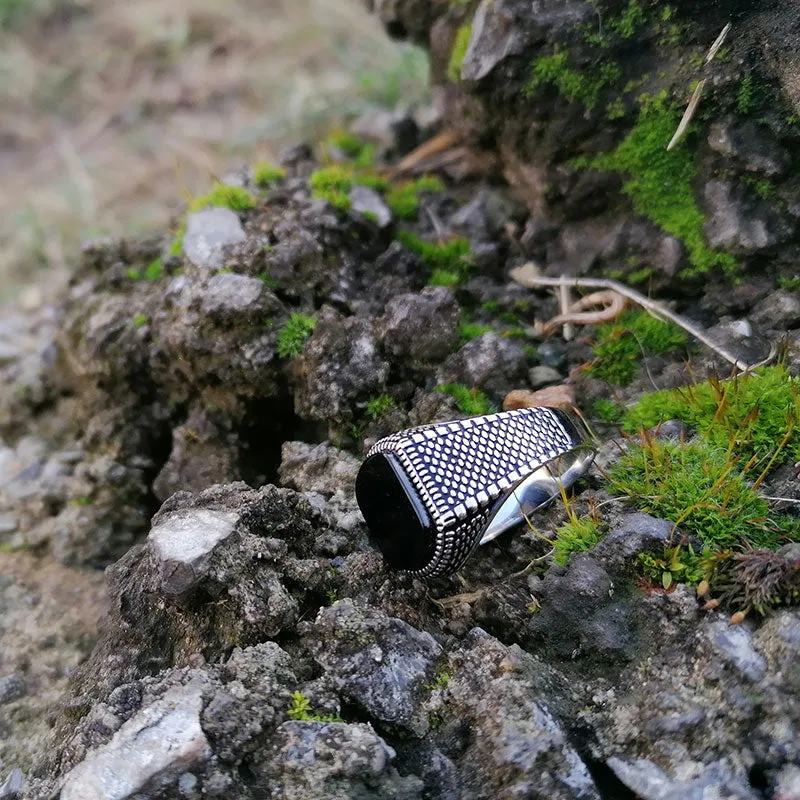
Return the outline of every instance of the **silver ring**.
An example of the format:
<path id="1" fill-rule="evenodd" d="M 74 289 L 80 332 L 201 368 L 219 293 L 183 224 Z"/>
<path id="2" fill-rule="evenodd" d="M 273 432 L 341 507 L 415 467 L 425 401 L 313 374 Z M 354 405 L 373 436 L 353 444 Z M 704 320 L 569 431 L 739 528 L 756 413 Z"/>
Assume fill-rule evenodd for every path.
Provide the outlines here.
<path id="1" fill-rule="evenodd" d="M 378 441 L 369 451 L 356 479 L 356 497 L 367 525 L 391 567 L 425 577 L 443 576 L 457 571 L 476 548 L 526 519 L 529 514 L 546 504 L 587 471 L 596 454 L 592 438 L 578 417 L 557 409 L 540 407 L 523 409 L 403 430 Z"/>

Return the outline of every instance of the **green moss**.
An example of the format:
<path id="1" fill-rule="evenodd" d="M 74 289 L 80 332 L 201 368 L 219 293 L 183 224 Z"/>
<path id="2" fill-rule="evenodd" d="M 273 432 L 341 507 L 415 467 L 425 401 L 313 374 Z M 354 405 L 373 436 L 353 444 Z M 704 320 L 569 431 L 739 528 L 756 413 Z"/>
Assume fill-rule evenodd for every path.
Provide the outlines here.
<path id="1" fill-rule="evenodd" d="M 608 28 L 616 33 L 621 37 L 628 40 L 634 36 L 638 28 L 644 24 L 645 20 L 645 13 L 638 0 L 630 0 L 627 6 L 620 16 L 609 20 L 606 24 Z"/>
<path id="2" fill-rule="evenodd" d="M 371 398 L 367 401 L 366 410 L 366 416 L 373 420 L 380 418 L 384 414 L 397 408 L 396 404 L 393 398 L 385 394 Z"/>
<path id="3" fill-rule="evenodd" d="M 618 321 L 600 326 L 597 332 L 596 342 L 593 348 L 595 359 L 591 366 L 591 373 L 596 377 L 616 385 L 625 386 L 632 382 L 637 372 L 639 363 L 643 356 L 662 354 L 684 348 L 687 344 L 686 334 L 675 325 L 659 320 L 643 311 L 630 311 L 622 315 Z"/>
<path id="4" fill-rule="evenodd" d="M 575 517 L 562 525 L 555 531 L 554 560 L 557 565 L 564 566 L 568 563 L 570 556 L 574 553 L 586 551 L 599 541 L 601 537 L 596 521 L 588 517 L 582 518 Z"/>
<path id="5" fill-rule="evenodd" d="M 290 703 L 287 712 L 290 719 L 300 721 L 333 722 L 343 722 L 342 718 L 337 715 L 322 715 L 314 713 L 309 700 L 302 692 L 294 692 L 290 697 Z"/>
<path id="6" fill-rule="evenodd" d="M 439 179 L 433 176 L 424 176 L 414 181 L 404 182 L 392 187 L 386 194 L 386 202 L 396 217 L 400 219 L 416 219 L 420 203 L 420 195 L 424 192 L 440 192 L 444 190 L 444 185 Z"/>
<path id="7" fill-rule="evenodd" d="M 463 344 L 493 330 L 490 326 L 483 325 L 475 323 L 462 319 L 459 324 L 458 330 L 459 334 L 459 341 Z"/>
<path id="8" fill-rule="evenodd" d="M 299 313 L 292 313 L 278 334 L 277 343 L 277 352 L 279 357 L 284 358 L 297 356 L 301 353 L 305 342 L 313 333 L 317 320 L 312 316 Z"/>
<path id="9" fill-rule="evenodd" d="M 344 165 L 332 165 L 315 171 L 310 177 L 309 182 L 312 194 L 316 198 L 326 200 L 334 207 L 343 211 L 349 211 L 351 204 L 348 194 L 353 184 L 352 169 Z"/>
<path id="10" fill-rule="evenodd" d="M 161 258 L 158 258 L 153 261 L 142 271 L 132 268 L 128 269 L 126 274 L 129 279 L 134 281 L 145 280 L 154 281 L 163 278 L 163 262 Z"/>
<path id="11" fill-rule="evenodd" d="M 678 443 L 645 439 L 641 445 L 634 445 L 609 469 L 610 489 L 637 499 L 639 508 L 675 523 L 686 533 L 698 536 L 703 543 L 714 549 L 753 547 L 775 549 L 787 541 L 800 538 L 800 523 L 770 517 L 768 502 L 745 482 L 727 450 L 704 442 Z"/>
<path id="12" fill-rule="evenodd" d="M 472 416 L 484 415 L 493 413 L 498 410 L 488 399 L 485 394 L 476 389 L 472 389 L 461 384 L 453 383 L 437 386 L 437 391 L 443 392 L 453 397 L 459 410 L 463 413 Z"/>
<path id="13" fill-rule="evenodd" d="M 453 47 L 446 72 L 447 77 L 450 82 L 455 83 L 460 80 L 462 63 L 465 57 L 472 31 L 471 25 L 461 25 L 457 30 Z"/>
<path id="14" fill-rule="evenodd" d="M 755 110 L 756 104 L 756 98 L 755 81 L 753 73 L 749 72 L 744 75 L 741 81 L 737 94 L 737 108 L 740 113 L 746 115 L 750 114 Z"/>
<path id="15" fill-rule="evenodd" d="M 597 105 L 601 91 L 619 80 L 622 74 L 619 65 L 614 62 L 603 62 L 593 69 L 588 69 L 583 73 L 569 67 L 569 54 L 565 51 L 560 51 L 553 54 L 540 57 L 533 63 L 530 80 L 523 90 L 526 96 L 532 96 L 541 86 L 554 85 L 567 100 L 580 102 L 588 109 L 592 109 Z"/>
<path id="16" fill-rule="evenodd" d="M 258 162 L 253 169 L 253 177 L 255 184 L 261 187 L 266 187 L 285 178 L 287 172 L 282 168 L 277 166 L 269 162 Z"/>
<path id="17" fill-rule="evenodd" d="M 255 206 L 255 201 L 248 191 L 242 187 L 216 183 L 207 194 L 199 197 L 193 198 L 189 204 L 190 211 L 198 211 L 210 207 L 225 207 L 238 212 L 250 209 Z"/>
<path id="18" fill-rule="evenodd" d="M 134 327 L 139 328 L 143 327 L 149 322 L 149 318 L 147 314 L 140 313 L 133 318 L 133 323 Z"/>
<path id="19" fill-rule="evenodd" d="M 718 449 L 730 449 L 746 464 L 752 457 L 754 469 L 764 468 L 783 442 L 781 460 L 788 455 L 800 456 L 795 430 L 800 414 L 800 379 L 792 378 L 783 366 L 763 367 L 754 373 L 723 382 L 716 379 L 684 388 L 651 393 L 643 396 L 635 406 L 627 412 L 623 428 L 630 432 L 650 428 L 668 419 L 679 419 L 697 431 Z"/>
<path id="20" fill-rule="evenodd" d="M 741 179 L 743 183 L 751 188 L 754 193 L 761 199 L 768 199 L 774 196 L 775 192 L 775 185 L 768 179 L 758 179 L 752 176 L 745 176 Z"/>
<path id="21" fill-rule="evenodd" d="M 280 282 L 269 274 L 265 272 L 266 273 L 259 273 L 256 277 L 264 283 L 269 288 L 273 290 L 279 288 Z"/>
<path id="22" fill-rule="evenodd" d="M 409 231 L 399 231 L 396 238 L 407 248 L 421 257 L 425 264 L 433 270 L 430 285 L 456 285 L 467 278 L 472 267 L 472 258 L 468 240 L 462 237 L 455 237 L 442 244 L 436 244 L 424 241 Z M 442 282 L 434 283 L 434 278 Z M 452 279 L 452 283 L 444 282 Z"/>
<path id="23" fill-rule="evenodd" d="M 375 160 L 375 149 L 374 145 L 366 143 L 361 140 L 357 137 L 347 132 L 337 132 L 328 137 L 328 144 L 336 148 L 346 157 L 354 161 L 357 166 L 366 167 L 371 166 Z"/>
<path id="24" fill-rule="evenodd" d="M 377 191 L 385 191 L 389 185 L 389 181 L 384 177 L 373 170 L 359 171 L 353 174 L 353 183 L 369 187 Z"/>
<path id="25" fill-rule="evenodd" d="M 695 199 L 692 184 L 696 173 L 695 158 L 685 145 L 679 145 L 670 151 L 665 150 L 680 121 L 680 114 L 669 108 L 661 94 L 654 97 L 641 97 L 643 107 L 636 124 L 624 141 L 613 152 L 575 161 L 575 165 L 622 173 L 628 176 L 622 190 L 631 197 L 635 211 L 647 217 L 664 230 L 682 241 L 687 249 L 694 273 L 702 274 L 719 268 L 730 273 L 736 269 L 735 259 L 730 254 L 714 251 L 707 245 L 703 233 L 704 216 Z"/>
<path id="26" fill-rule="evenodd" d="M 800 276 L 796 275 L 792 276 L 780 276 L 777 281 L 777 284 L 779 288 L 789 291 L 800 291 Z"/>
<path id="27" fill-rule="evenodd" d="M 619 96 L 607 104 L 606 109 L 606 117 L 610 122 L 624 117 L 626 113 L 626 110 L 624 102 Z"/>
<path id="28" fill-rule="evenodd" d="M 624 409 L 617 404 L 605 398 L 597 398 L 592 405 L 592 415 L 603 423 L 609 425 L 616 425 L 620 423 L 624 416 Z"/>

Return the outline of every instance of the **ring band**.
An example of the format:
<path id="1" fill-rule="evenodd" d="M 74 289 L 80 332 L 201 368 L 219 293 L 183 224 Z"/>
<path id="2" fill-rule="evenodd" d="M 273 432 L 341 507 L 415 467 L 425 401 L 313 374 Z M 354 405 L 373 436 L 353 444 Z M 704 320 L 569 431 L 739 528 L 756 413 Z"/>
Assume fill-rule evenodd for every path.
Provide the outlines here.
<path id="1" fill-rule="evenodd" d="M 523 520 L 535 509 L 542 507 L 587 471 L 596 455 L 591 436 L 580 419 L 556 408 L 528 408 L 403 430 L 378 441 L 369 451 L 356 479 L 356 498 L 368 527 L 391 567 L 425 577 L 449 575 L 458 570 L 478 545 L 486 543 Z"/>

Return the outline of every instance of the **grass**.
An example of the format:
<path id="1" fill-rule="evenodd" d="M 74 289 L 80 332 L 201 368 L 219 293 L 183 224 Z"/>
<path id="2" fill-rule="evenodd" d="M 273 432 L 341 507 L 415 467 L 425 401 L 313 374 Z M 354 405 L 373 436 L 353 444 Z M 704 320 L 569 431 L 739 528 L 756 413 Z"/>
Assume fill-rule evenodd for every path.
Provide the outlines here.
<path id="1" fill-rule="evenodd" d="M 306 341 L 312 334 L 316 325 L 316 320 L 313 316 L 297 313 L 292 313 L 278 334 L 277 343 L 277 353 L 280 358 L 290 358 L 300 354 Z"/>
<path id="2" fill-rule="evenodd" d="M 593 349 L 595 359 L 590 368 L 591 373 L 596 377 L 613 384 L 625 386 L 632 382 L 638 370 L 641 358 L 646 355 L 657 355 L 683 349 L 687 346 L 687 337 L 684 331 L 674 324 L 662 321 L 643 311 L 628 311 L 615 322 L 604 324 L 598 328 Z"/>
<path id="3" fill-rule="evenodd" d="M 203 192 L 215 176 L 222 176 L 235 162 L 274 161 L 281 147 L 296 140 L 319 138 L 329 127 L 370 108 L 415 104 L 429 95 L 427 58 L 420 48 L 389 40 L 377 18 L 365 13 L 359 0 L 300 0 L 290 3 L 269 0 L 266 7 L 251 3 L 220 4 L 209 0 L 84 0 L 70 6 L 62 0 L 4 0 L 0 12 L 0 124 L 4 137 L 3 190 L 0 194 L 0 295 L 37 276 L 36 267 L 61 270 L 77 256 L 82 240 L 163 229 L 185 208 L 187 197 Z"/>
<path id="4" fill-rule="evenodd" d="M 476 389 L 455 383 L 439 385 L 436 390 L 452 396 L 456 402 L 457 407 L 461 412 L 470 416 L 479 416 L 493 413 L 497 411 L 496 406 L 487 398 L 485 394 Z"/>
<path id="5" fill-rule="evenodd" d="M 694 196 L 693 183 L 696 173 L 695 156 L 684 141 L 669 152 L 666 148 L 678 125 L 681 115 L 679 111 L 672 108 L 664 96 L 660 95 L 654 98 L 646 98 L 636 124 L 625 139 L 614 151 L 574 161 L 572 165 L 622 173 L 627 177 L 622 189 L 631 199 L 635 211 L 649 219 L 668 233 L 681 240 L 687 249 L 691 267 L 686 274 L 705 274 L 717 270 L 730 274 L 735 272 L 737 265 L 733 255 L 712 250 L 707 244 L 703 234 L 704 216 Z"/>

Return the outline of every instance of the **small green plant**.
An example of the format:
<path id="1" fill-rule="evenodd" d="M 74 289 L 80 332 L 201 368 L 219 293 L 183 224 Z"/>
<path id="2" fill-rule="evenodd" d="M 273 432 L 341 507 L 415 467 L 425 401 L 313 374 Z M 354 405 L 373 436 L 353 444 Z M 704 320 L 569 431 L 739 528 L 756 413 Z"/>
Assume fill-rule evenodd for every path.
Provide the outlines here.
<path id="1" fill-rule="evenodd" d="M 607 104 L 606 109 L 606 117 L 610 122 L 624 117 L 626 113 L 626 110 L 624 102 L 619 96 Z"/>
<path id="2" fill-rule="evenodd" d="M 588 550 L 600 540 L 601 535 L 596 521 L 590 517 L 577 517 L 573 512 L 568 520 L 555 531 L 554 556 L 554 562 L 560 566 L 565 566 L 572 554 Z"/>
<path id="3" fill-rule="evenodd" d="M 647 355 L 657 355 L 685 348 L 687 344 L 687 337 L 683 330 L 673 324 L 655 318 L 644 311 L 629 311 L 622 315 L 617 321 L 600 326 L 597 331 L 596 342 L 593 348 L 595 359 L 591 366 L 591 373 L 596 377 L 611 383 L 623 386 L 630 384 L 635 377 L 641 357 Z"/>
<path id="4" fill-rule="evenodd" d="M 239 212 L 249 210 L 255 206 L 255 201 L 248 191 L 242 187 L 229 185 L 217 182 L 206 195 L 194 198 L 190 201 L 189 206 L 190 211 L 198 211 L 210 207 L 224 207 Z"/>
<path id="5" fill-rule="evenodd" d="M 624 409 L 617 404 L 605 398 L 599 398 L 594 401 L 592 408 L 593 416 L 605 424 L 610 425 L 617 425 L 622 421 L 624 414 Z"/>
<path id="6" fill-rule="evenodd" d="M 470 416 L 476 416 L 494 413 L 497 409 L 482 392 L 476 389 L 472 389 L 462 384 L 451 383 L 438 386 L 436 390 L 452 396 L 456 402 L 457 407 L 461 412 Z"/>
<path id="7" fill-rule="evenodd" d="M 388 395 L 384 394 L 368 400 L 366 406 L 366 415 L 370 420 L 375 420 L 387 413 L 397 408 L 397 406 L 393 398 Z"/>
<path id="8" fill-rule="evenodd" d="M 277 166 L 269 162 L 258 162 L 253 169 L 253 179 L 255 184 L 260 187 L 264 188 L 285 178 L 287 172 L 282 168 Z"/>
<path id="9" fill-rule="evenodd" d="M 444 186 L 438 178 L 431 176 L 424 176 L 415 181 L 404 182 L 393 187 L 386 193 L 386 202 L 396 217 L 400 219 L 416 219 L 420 203 L 420 194 L 424 192 L 440 192 L 444 190 Z"/>
<path id="10" fill-rule="evenodd" d="M 644 10 L 637 0 L 629 0 L 628 5 L 619 17 L 610 19 L 607 23 L 607 27 L 624 39 L 628 39 L 633 37 L 637 29 L 645 23 L 645 15 Z"/>
<path id="11" fill-rule="evenodd" d="M 777 283 L 778 287 L 785 290 L 796 292 L 800 291 L 800 276 L 795 275 L 793 276 L 782 276 L 778 278 Z"/>
<path id="12" fill-rule="evenodd" d="M 760 199 L 768 199 L 774 196 L 775 192 L 775 185 L 768 179 L 757 179 L 751 176 L 744 176 L 742 180 L 745 185 L 749 186 Z"/>
<path id="13" fill-rule="evenodd" d="M 457 83 L 461 77 L 461 70 L 462 66 L 470 40 L 472 29 L 470 24 L 460 26 L 457 30 L 446 73 L 448 80 L 453 83 Z"/>
<path id="14" fill-rule="evenodd" d="M 588 70 L 586 75 L 569 67 L 569 54 L 565 51 L 559 51 L 551 55 L 542 56 L 535 61 L 532 67 L 531 78 L 523 90 L 527 97 L 533 96 L 541 86 L 554 85 L 567 100 L 580 102 L 588 109 L 593 109 L 597 105 L 601 91 L 619 80 L 622 74 L 619 66 L 614 62 L 603 62 L 593 70 Z"/>
<path id="15" fill-rule="evenodd" d="M 661 585 L 663 589 L 668 590 L 675 584 L 680 583 L 691 585 L 697 585 L 700 581 L 707 580 L 712 576 L 716 559 L 710 549 L 706 547 L 701 553 L 697 555 L 691 545 L 678 545 L 666 547 L 662 557 L 657 557 L 648 553 L 639 553 L 638 560 L 642 574 L 654 582 Z"/>
<path id="16" fill-rule="evenodd" d="M 140 328 L 146 325 L 149 321 L 149 316 L 143 313 L 141 313 L 136 315 L 133 319 L 133 324 L 135 328 Z"/>
<path id="17" fill-rule="evenodd" d="M 290 703 L 287 712 L 290 719 L 298 721 L 335 722 L 343 722 L 342 718 L 338 715 L 323 715 L 312 713 L 312 707 L 307 697 L 301 692 L 294 692 L 290 697 Z"/>
<path id="18" fill-rule="evenodd" d="M 468 240 L 461 237 L 455 237 L 442 244 L 436 244 L 424 241 L 409 231 L 399 231 L 396 238 L 407 248 L 421 257 L 425 264 L 432 269 L 432 276 L 429 285 L 457 285 L 467 278 L 472 266 L 472 258 Z M 434 278 L 442 278 L 442 282 L 434 282 Z"/>
<path id="19" fill-rule="evenodd" d="M 277 352 L 279 357 L 284 358 L 294 357 L 301 353 L 305 342 L 313 333 L 317 320 L 312 316 L 296 312 L 291 314 L 287 321 L 279 332 L 277 340 Z"/>
<path id="20" fill-rule="evenodd" d="M 351 204 L 348 194 L 353 184 L 352 170 L 348 166 L 335 164 L 315 171 L 310 177 L 309 185 L 315 198 L 326 200 L 334 207 L 342 211 L 349 211 Z"/>
<path id="21" fill-rule="evenodd" d="M 86 506 L 91 505 L 94 501 L 92 497 L 88 496 L 82 496 L 75 498 L 71 501 L 73 505 L 80 506 Z"/>
<path id="22" fill-rule="evenodd" d="M 687 533 L 695 535 L 712 550 L 747 547 L 774 549 L 787 541 L 800 538 L 798 522 L 771 516 L 767 501 L 743 480 L 737 461 L 728 450 L 701 441 L 688 443 L 665 442 L 644 436 L 640 444 L 632 446 L 608 471 L 611 490 L 636 499 L 642 509 L 674 523 Z"/>
<path id="23" fill-rule="evenodd" d="M 426 684 L 426 688 L 430 690 L 439 689 L 444 689 L 452 679 L 453 675 L 445 669 L 440 669 L 435 674 L 433 680 L 430 684 Z"/>

